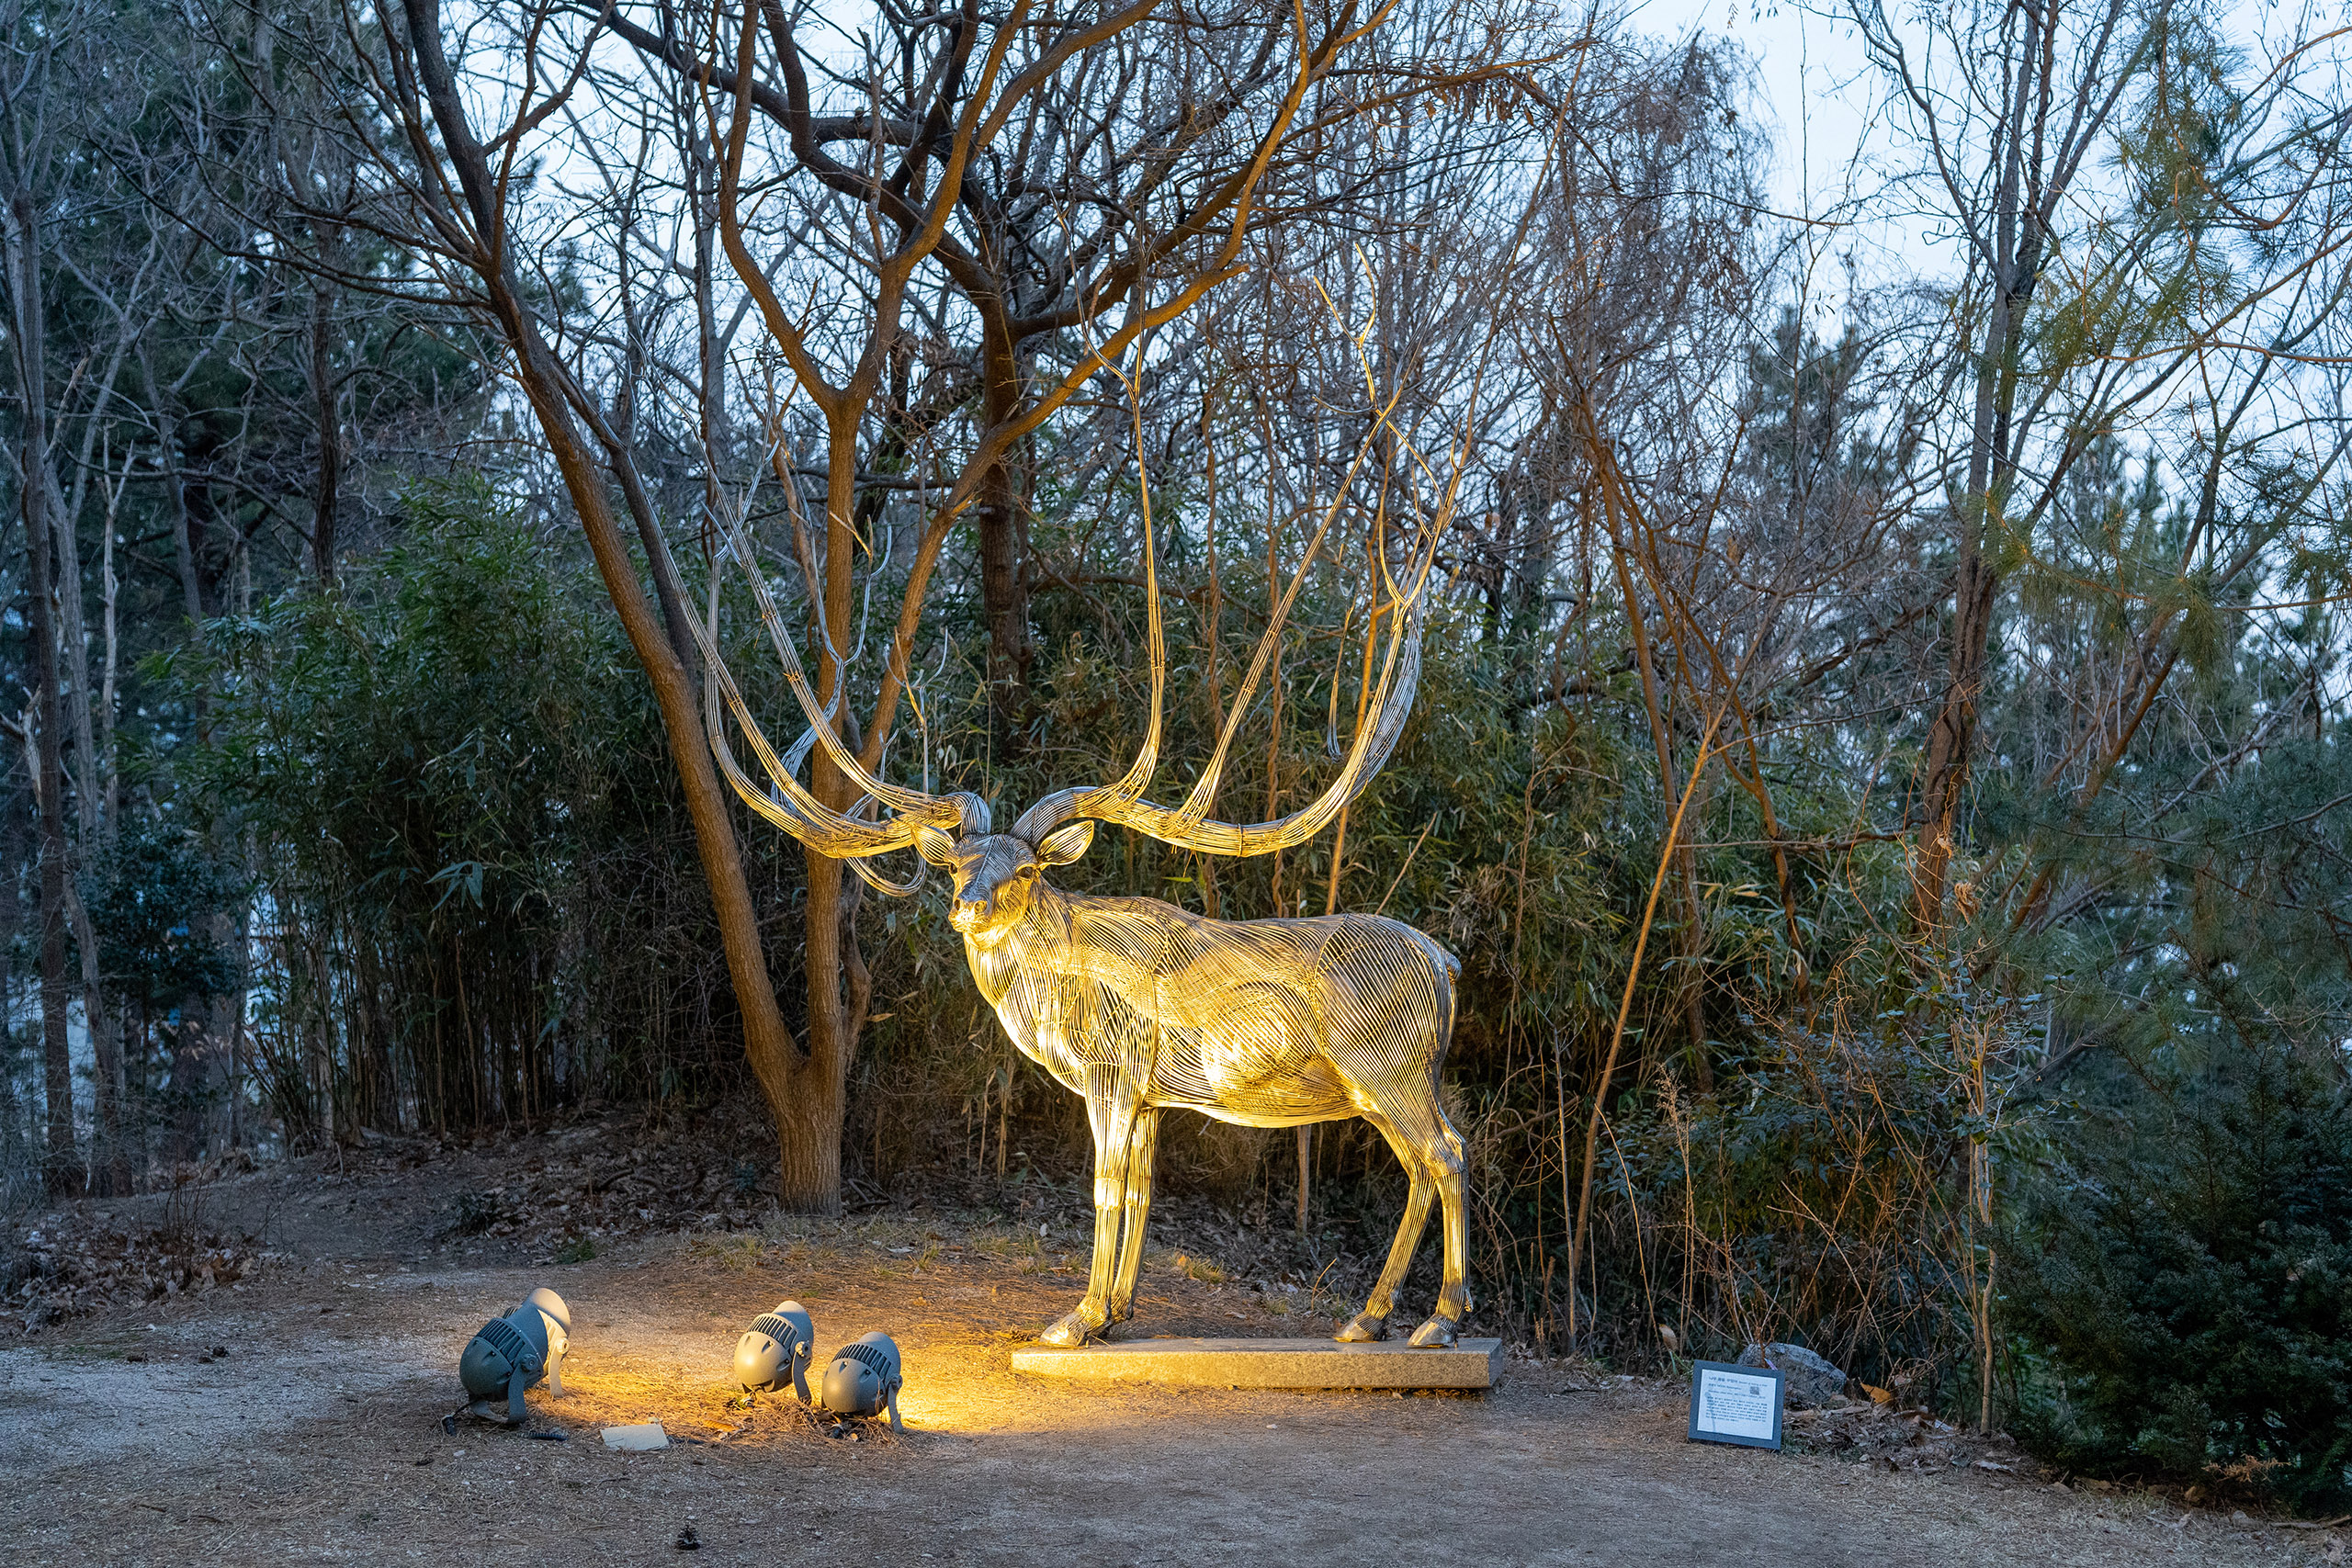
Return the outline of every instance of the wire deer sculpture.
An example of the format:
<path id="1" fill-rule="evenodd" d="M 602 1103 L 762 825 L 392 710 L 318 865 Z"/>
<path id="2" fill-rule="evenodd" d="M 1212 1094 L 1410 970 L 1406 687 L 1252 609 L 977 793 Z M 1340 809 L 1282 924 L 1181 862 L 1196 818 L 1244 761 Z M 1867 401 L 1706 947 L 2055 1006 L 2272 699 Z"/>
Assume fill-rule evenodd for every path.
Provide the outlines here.
<path id="1" fill-rule="evenodd" d="M 963 937 L 971 975 L 1017 1048 L 1086 1101 L 1094 1149 L 1095 1236 L 1085 1298 L 1040 1336 L 1049 1345 L 1080 1345 L 1130 1315 L 1142 1258 L 1160 1112 L 1182 1108 L 1243 1126 L 1281 1127 L 1362 1117 L 1383 1134 L 1410 1178 L 1406 1213 L 1367 1304 L 1336 1337 L 1343 1342 L 1382 1339 L 1434 1200 L 1442 1209 L 1443 1280 L 1434 1313 L 1410 1337 L 1413 1347 L 1450 1347 L 1468 1309 L 1464 1145 L 1443 1106 L 1439 1079 L 1453 1029 L 1457 960 L 1430 937 L 1398 921 L 1362 913 L 1231 921 L 1201 917 L 1153 897 L 1086 896 L 1053 887 L 1045 874 L 1081 857 L 1100 823 L 1120 826 L 1198 853 L 1237 857 L 1268 853 L 1307 841 L 1363 790 L 1396 744 L 1416 692 L 1430 557 L 1419 552 L 1401 587 L 1380 561 L 1391 626 L 1386 650 L 1340 773 L 1314 803 L 1276 820 L 1238 825 L 1207 818 L 1228 751 L 1336 507 L 1331 508 L 1276 610 L 1208 763 L 1182 806 L 1170 809 L 1143 798 L 1159 759 L 1167 661 L 1148 513 L 1143 538 L 1151 699 L 1145 738 L 1127 774 L 1107 784 L 1059 790 L 1031 805 L 1005 832 L 993 831 L 988 804 L 970 793 L 934 795 L 889 784 L 861 766 L 820 704 L 745 536 L 730 529 L 728 538 L 809 729 L 782 756 L 774 751 L 718 652 L 716 575 L 708 626 L 695 626 L 707 666 L 705 721 L 720 770 L 754 811 L 811 849 L 842 860 L 876 890 L 905 897 L 921 886 L 923 865 L 903 885 L 881 878 L 865 862 L 906 847 L 952 876 L 951 924 Z M 865 795 L 847 813 L 824 806 L 795 775 L 816 747 Z M 720 714 L 724 702 L 773 786 L 763 788 L 737 762 Z"/>

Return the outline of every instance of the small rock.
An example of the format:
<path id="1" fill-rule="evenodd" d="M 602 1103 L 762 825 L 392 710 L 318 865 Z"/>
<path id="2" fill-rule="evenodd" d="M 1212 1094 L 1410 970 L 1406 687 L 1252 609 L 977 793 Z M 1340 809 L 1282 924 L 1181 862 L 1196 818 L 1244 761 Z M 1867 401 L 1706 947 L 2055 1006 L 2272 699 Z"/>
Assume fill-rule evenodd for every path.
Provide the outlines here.
<path id="1" fill-rule="evenodd" d="M 661 1423 L 657 1420 L 641 1423 L 605 1427 L 602 1433 L 603 1440 L 608 1448 L 623 1451 L 649 1451 L 669 1447 L 669 1440 Z"/>
<path id="2" fill-rule="evenodd" d="M 1785 1402 L 1792 1406 L 1820 1405 L 1841 1394 L 1848 1379 L 1844 1371 L 1812 1351 L 1792 1344 L 1776 1342 L 1765 1345 L 1750 1344 L 1742 1351 L 1737 1364 L 1747 1367 L 1767 1367 L 1783 1372 Z"/>

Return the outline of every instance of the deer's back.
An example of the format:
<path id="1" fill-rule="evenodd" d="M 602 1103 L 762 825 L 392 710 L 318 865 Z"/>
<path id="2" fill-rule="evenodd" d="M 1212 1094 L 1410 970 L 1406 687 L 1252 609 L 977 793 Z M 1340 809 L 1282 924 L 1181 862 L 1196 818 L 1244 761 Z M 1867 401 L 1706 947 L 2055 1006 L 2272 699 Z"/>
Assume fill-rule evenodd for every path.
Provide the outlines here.
<path id="1" fill-rule="evenodd" d="M 1234 1119 L 1273 1123 L 1346 1114 L 1363 1079 L 1405 1073 L 1434 1078 L 1451 1035 L 1456 961 L 1429 937 L 1397 921 L 1359 913 L 1246 921 L 1214 920 L 1156 899 L 1057 895 L 1024 922 L 1019 953 L 1002 955 L 1008 986 L 991 998 L 1021 1048 L 1073 1088 L 1089 1066 L 1119 1066 L 1148 1073 L 1154 1100 Z"/>

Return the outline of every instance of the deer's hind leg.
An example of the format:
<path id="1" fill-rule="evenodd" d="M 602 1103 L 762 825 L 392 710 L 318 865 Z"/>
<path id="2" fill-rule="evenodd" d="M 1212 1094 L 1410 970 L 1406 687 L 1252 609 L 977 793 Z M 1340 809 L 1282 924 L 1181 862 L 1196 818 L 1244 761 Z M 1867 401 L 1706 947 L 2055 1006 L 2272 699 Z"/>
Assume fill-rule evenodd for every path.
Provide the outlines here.
<path id="1" fill-rule="evenodd" d="M 1389 1255 L 1365 1308 L 1334 1337 L 1339 1342 L 1374 1342 L 1387 1337 L 1387 1320 L 1394 1309 L 1396 1292 L 1402 1285 L 1426 1225 L 1432 1201 L 1437 1195 L 1437 1186 L 1418 1151 L 1386 1118 L 1368 1113 L 1364 1119 L 1381 1132 L 1408 1175 L 1409 1188 L 1407 1206 Z"/>
<path id="2" fill-rule="evenodd" d="M 1429 1107 L 1433 1125 L 1424 1156 L 1430 1167 L 1442 1210 L 1443 1268 L 1442 1288 L 1436 1313 L 1417 1330 L 1408 1343 L 1416 1347 L 1452 1347 L 1471 1303 L 1466 1283 L 1466 1165 L 1462 1139 L 1433 1097 Z"/>
<path id="3" fill-rule="evenodd" d="M 1373 1300 L 1358 1323 L 1374 1318 L 1384 1320 L 1409 1265 L 1433 1196 L 1442 1209 L 1443 1267 L 1442 1289 L 1435 1314 L 1417 1329 L 1408 1343 L 1420 1348 L 1452 1346 L 1470 1305 L 1466 1283 L 1466 1165 L 1462 1140 L 1444 1112 L 1433 1082 L 1425 1080 L 1385 1098 L 1378 1114 L 1367 1112 L 1365 1118 L 1382 1130 L 1414 1179 L 1406 1219 Z"/>
<path id="4" fill-rule="evenodd" d="M 1114 1323 L 1130 1318 L 1142 1259 L 1146 1223 L 1151 1202 L 1159 1111 L 1148 1104 L 1137 1111 L 1129 1140 L 1125 1168 L 1121 1249 L 1110 1301 L 1110 1318 Z"/>

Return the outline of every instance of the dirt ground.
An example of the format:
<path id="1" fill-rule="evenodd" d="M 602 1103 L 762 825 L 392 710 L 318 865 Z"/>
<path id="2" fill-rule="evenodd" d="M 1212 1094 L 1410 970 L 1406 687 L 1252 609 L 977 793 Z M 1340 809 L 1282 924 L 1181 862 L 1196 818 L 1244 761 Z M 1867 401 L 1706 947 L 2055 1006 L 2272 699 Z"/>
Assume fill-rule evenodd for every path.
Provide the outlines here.
<path id="1" fill-rule="evenodd" d="M 684 1225 L 628 1197 L 591 1207 L 640 1224 L 591 1226 L 594 1257 L 569 1264 L 535 1259 L 583 1253 L 577 1219 L 484 1208 L 483 1191 L 531 1190 L 513 1154 L 488 1150 L 366 1164 L 329 1156 L 220 1179 L 203 1191 L 204 1224 L 268 1248 L 243 1278 L 87 1310 L 0 1344 L 0 1561 L 11 1563 L 761 1563 L 820 1555 L 882 1562 L 1754 1564 L 2338 1562 L 2344 1534 L 2190 1509 L 2157 1495 L 2055 1486 L 2010 1448 L 1964 1441 L 1927 1421 L 1860 1407 L 1792 1419 L 1793 1449 L 1778 1454 L 1686 1443 L 1681 1389 L 1516 1357 L 1499 1391 L 1482 1397 L 1090 1388 L 1014 1377 L 1007 1353 L 1075 1301 L 1083 1240 L 1071 1214 L 893 1210 L 831 1224 L 751 1219 L 732 1198 Z M 813 1309 L 820 1351 L 882 1326 L 906 1351 L 905 1436 L 873 1427 L 832 1437 L 787 1399 L 729 1409 L 731 1346 L 751 1317 L 789 1295 Z M 556 1287 L 575 1313 L 564 1397 L 533 1392 L 533 1434 L 442 1418 L 459 1402 L 455 1363 L 472 1332 L 540 1282 Z M 1152 1253 L 1138 1301 L 1138 1334 L 1329 1333 L 1330 1303 L 1170 1247 Z M 163 1199 L 51 1215 L 47 1235 L 168 1218 Z M 651 1417 L 674 1438 L 662 1452 L 608 1451 L 599 1428 Z"/>

